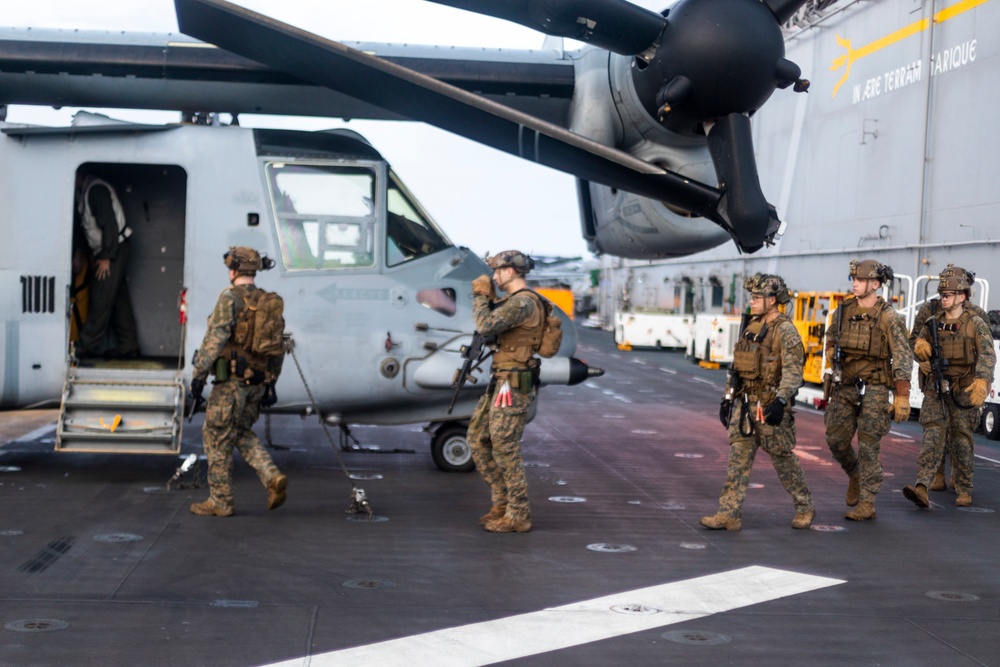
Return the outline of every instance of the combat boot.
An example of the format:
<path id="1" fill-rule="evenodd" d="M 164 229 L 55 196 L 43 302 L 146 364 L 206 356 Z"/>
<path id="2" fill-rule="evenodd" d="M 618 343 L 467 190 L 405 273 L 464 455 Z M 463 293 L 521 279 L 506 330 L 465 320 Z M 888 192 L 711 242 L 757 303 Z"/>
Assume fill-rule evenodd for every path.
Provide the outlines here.
<path id="1" fill-rule="evenodd" d="M 224 507 L 217 505 L 215 501 L 210 498 L 204 502 L 192 504 L 189 509 L 192 514 L 203 516 L 207 516 L 228 517 L 234 515 L 234 509 L 231 507 Z"/>
<path id="2" fill-rule="evenodd" d="M 705 527 L 714 530 L 741 531 L 741 519 L 718 513 L 711 516 L 701 517 L 700 524 Z"/>
<path id="3" fill-rule="evenodd" d="M 858 474 L 849 475 L 849 484 L 845 500 L 846 505 L 853 507 L 858 504 L 860 497 L 860 488 Z"/>
<path id="4" fill-rule="evenodd" d="M 972 502 L 972 494 L 964 492 L 959 492 L 955 502 L 956 507 L 966 507 L 971 506 Z"/>
<path id="5" fill-rule="evenodd" d="M 483 526 L 492 521 L 499 519 L 505 515 L 507 506 L 506 503 L 493 505 L 488 513 L 480 517 L 480 522 Z"/>
<path id="6" fill-rule="evenodd" d="M 845 518 L 856 521 L 863 521 L 878 518 L 873 503 L 868 501 L 863 501 L 858 504 L 856 508 L 845 514 Z"/>
<path id="7" fill-rule="evenodd" d="M 912 502 L 919 507 L 924 508 L 929 508 L 929 501 L 927 489 L 923 484 L 917 484 L 913 486 L 908 485 L 904 487 L 903 492 L 904 497 Z"/>
<path id="8" fill-rule="evenodd" d="M 808 529 L 811 525 L 812 522 L 815 517 L 816 513 L 814 509 L 803 512 L 797 512 L 791 524 L 792 528 L 797 529 Z"/>
<path id="9" fill-rule="evenodd" d="M 281 506 L 286 501 L 286 492 L 288 481 L 287 476 L 281 473 L 278 473 L 271 477 L 267 483 L 267 509 L 272 510 Z"/>
<path id="10" fill-rule="evenodd" d="M 490 532 L 497 533 L 512 533 L 510 532 L 522 533 L 529 532 L 532 526 L 530 518 L 515 519 L 504 515 L 497 519 L 488 522 L 484 524 L 484 529 Z"/>
<path id="11" fill-rule="evenodd" d="M 942 491 L 946 489 L 945 477 L 942 472 L 937 472 L 934 477 L 929 489 L 933 491 Z"/>

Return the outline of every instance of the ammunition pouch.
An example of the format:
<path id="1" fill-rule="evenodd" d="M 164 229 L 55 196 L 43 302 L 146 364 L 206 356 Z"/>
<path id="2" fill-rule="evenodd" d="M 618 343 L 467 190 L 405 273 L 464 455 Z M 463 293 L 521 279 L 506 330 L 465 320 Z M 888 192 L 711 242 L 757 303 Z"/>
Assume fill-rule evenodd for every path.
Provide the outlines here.
<path id="1" fill-rule="evenodd" d="M 758 379 L 762 376 L 763 356 L 759 345 L 743 341 L 739 341 L 734 349 L 733 368 L 740 376 L 743 380 L 753 380 Z"/>
<path id="2" fill-rule="evenodd" d="M 491 392 L 499 380 L 501 382 L 506 381 L 512 389 L 524 394 L 530 394 L 532 390 L 537 388 L 540 383 L 540 366 L 535 367 L 498 369 L 494 371 L 489 388 Z"/>
<path id="3" fill-rule="evenodd" d="M 212 374 L 214 375 L 216 383 L 221 383 L 227 381 L 230 376 L 230 365 L 229 360 L 223 357 L 219 357 L 213 366 Z"/>
<path id="4" fill-rule="evenodd" d="M 976 353 L 974 340 L 967 336 L 945 336 L 940 338 L 941 356 L 949 362 L 946 373 L 949 378 L 958 378 L 968 374 L 976 362 Z"/>

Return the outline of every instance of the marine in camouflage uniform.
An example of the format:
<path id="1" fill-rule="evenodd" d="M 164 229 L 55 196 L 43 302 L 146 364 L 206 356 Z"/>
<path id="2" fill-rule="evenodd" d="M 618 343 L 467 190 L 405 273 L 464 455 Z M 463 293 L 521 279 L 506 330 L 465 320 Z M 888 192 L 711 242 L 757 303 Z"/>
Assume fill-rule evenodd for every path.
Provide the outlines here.
<path id="1" fill-rule="evenodd" d="M 716 515 L 703 517 L 699 523 L 710 529 L 740 530 L 742 526 L 741 508 L 745 499 L 753 463 L 758 447 L 769 454 L 780 481 L 793 500 L 796 513 L 792 523 L 792 528 L 807 529 L 815 516 L 814 505 L 801 466 L 795 454 L 795 428 L 793 410 L 794 396 L 802 383 L 804 356 L 803 344 L 795 326 L 776 306 L 789 302 L 788 289 L 779 276 L 756 274 L 745 281 L 744 286 L 751 294 L 751 316 L 744 323 L 734 353 L 733 369 L 737 378 L 732 377 L 720 410 L 720 420 L 727 427 L 730 445 L 726 478 Z"/>
<path id="2" fill-rule="evenodd" d="M 932 298 L 924 301 L 918 310 L 909 337 L 909 343 L 912 350 L 927 321 L 941 311 L 940 298 Z M 945 457 L 949 458 L 954 461 L 952 442 L 948 439 L 940 464 L 928 489 L 941 492 L 947 488 Z M 971 299 L 971 288 L 975 280 L 975 274 L 949 263 L 939 276 L 939 282 L 955 275 L 964 275 L 970 287 L 970 294 L 969 299 Z M 971 309 L 989 325 L 990 320 L 987 312 L 970 301 L 966 301 L 966 307 Z M 952 487 L 954 487 L 954 466 L 953 464 L 952 477 Z"/>
<path id="3" fill-rule="evenodd" d="M 853 296 L 846 298 L 834 312 L 826 340 L 827 367 L 832 370 L 835 347 L 839 346 L 843 355 L 841 385 L 833 387 L 825 418 L 827 444 L 834 458 L 850 478 L 845 503 L 855 508 L 845 513 L 846 518 L 859 521 L 877 518 L 874 503 L 883 481 L 883 471 L 880 456 L 880 440 L 890 430 L 890 419 L 901 423 L 909 418 L 909 393 L 913 359 L 902 318 L 875 292 L 893 279 L 892 269 L 874 260 L 852 261 L 850 267 Z M 858 442 L 857 452 L 851 445 L 856 431 Z"/>
<path id="4" fill-rule="evenodd" d="M 521 440 L 529 409 L 536 397 L 539 360 L 534 356 L 538 349 L 546 313 L 540 298 L 527 288 L 524 276 L 534 266 L 531 258 L 517 251 L 500 252 L 489 260 L 497 286 L 509 296 L 494 302 L 493 282 L 486 274 L 473 281 L 473 312 L 476 329 L 483 336 L 497 335 L 491 366 L 492 377 L 487 391 L 477 404 L 470 421 L 467 436 L 475 466 L 490 489 L 492 508 L 480 520 L 485 530 L 492 532 L 528 532 L 531 528 L 531 513 L 528 500 L 526 479 L 521 450 Z"/>
<path id="5" fill-rule="evenodd" d="M 268 389 L 265 383 L 253 384 L 231 372 L 224 371 L 225 379 L 217 371 L 217 361 L 233 344 L 238 308 L 246 299 L 246 295 L 255 290 L 254 277 L 263 266 L 260 255 L 250 248 L 234 247 L 224 257 L 233 285 L 222 292 L 208 321 L 206 334 L 196 355 L 192 375 L 192 392 L 197 396 L 210 372 L 217 376 L 207 402 L 203 436 L 203 447 L 207 459 L 210 496 L 206 501 L 190 505 L 190 512 L 203 516 L 230 516 L 235 512 L 232 483 L 233 463 L 232 448 L 236 447 L 246 461 L 255 471 L 267 490 L 267 509 L 275 509 L 285 502 L 288 479 L 278 469 L 252 429 L 260 413 L 261 401 Z M 269 360 L 275 377 L 280 371 L 281 357 Z"/>
<path id="6" fill-rule="evenodd" d="M 973 433 L 979 421 L 981 408 L 992 384 L 996 357 L 989 325 L 973 309 L 967 300 L 971 294 L 972 279 L 968 273 L 955 271 L 950 265 L 938 278 L 941 310 L 936 317 L 926 320 L 914 346 L 914 354 L 919 361 L 921 386 L 925 394 L 919 420 L 925 429 L 918 461 L 917 483 L 903 488 L 904 496 L 923 509 L 929 507 L 927 490 L 938 467 L 948 441 L 951 453 L 957 506 L 964 507 L 972 504 L 974 457 Z M 940 368 L 939 361 L 947 361 L 947 366 Z"/>

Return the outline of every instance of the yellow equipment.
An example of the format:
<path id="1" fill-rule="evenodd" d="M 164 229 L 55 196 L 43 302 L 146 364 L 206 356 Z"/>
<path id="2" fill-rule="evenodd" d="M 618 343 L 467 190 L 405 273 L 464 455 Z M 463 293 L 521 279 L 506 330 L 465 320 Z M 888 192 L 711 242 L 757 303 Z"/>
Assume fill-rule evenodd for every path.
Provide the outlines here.
<path id="1" fill-rule="evenodd" d="M 824 337 L 830 322 L 831 314 L 849 294 L 840 292 L 793 292 L 791 315 L 792 320 L 803 342 L 805 356 L 803 378 L 806 383 L 821 384 L 825 361 L 824 354 Z"/>

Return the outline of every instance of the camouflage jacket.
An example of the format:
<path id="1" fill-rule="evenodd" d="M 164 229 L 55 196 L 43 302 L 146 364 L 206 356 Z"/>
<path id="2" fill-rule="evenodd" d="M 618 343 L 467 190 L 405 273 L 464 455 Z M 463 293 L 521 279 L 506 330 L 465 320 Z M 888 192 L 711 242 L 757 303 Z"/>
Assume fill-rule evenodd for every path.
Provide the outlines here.
<path id="1" fill-rule="evenodd" d="M 795 326 L 787 317 L 782 317 L 775 331 L 775 335 L 780 336 L 781 364 L 781 378 L 776 391 L 777 397 L 785 399 L 787 403 L 791 404 L 793 398 L 803 382 L 804 349 L 802 341 Z"/>
<path id="2" fill-rule="evenodd" d="M 193 370 L 193 377 L 204 379 L 207 377 L 226 344 L 232 336 L 236 318 L 236 306 L 237 298 L 233 287 L 228 287 L 221 293 L 215 306 L 208 319 L 206 332 L 197 354 Z"/>
<path id="3" fill-rule="evenodd" d="M 476 330 L 483 336 L 498 335 L 523 324 L 531 319 L 535 312 L 537 307 L 536 299 L 526 293 L 503 298 L 495 302 L 492 307 L 487 297 L 478 295 L 473 298 L 473 313 Z"/>

